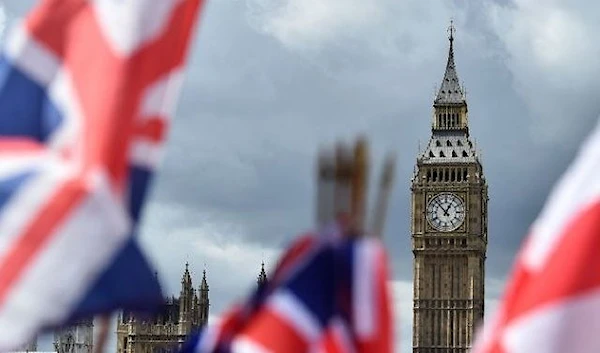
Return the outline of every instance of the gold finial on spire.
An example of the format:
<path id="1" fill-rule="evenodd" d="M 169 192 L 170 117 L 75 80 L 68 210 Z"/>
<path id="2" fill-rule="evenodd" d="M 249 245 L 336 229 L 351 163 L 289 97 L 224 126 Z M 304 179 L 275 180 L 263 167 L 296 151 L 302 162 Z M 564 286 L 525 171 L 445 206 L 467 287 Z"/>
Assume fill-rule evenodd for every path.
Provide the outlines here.
<path id="1" fill-rule="evenodd" d="M 450 26 L 448 27 L 448 31 L 449 39 L 451 43 L 452 44 L 456 30 L 453 23 L 453 19 L 451 19 L 450 22 Z"/>

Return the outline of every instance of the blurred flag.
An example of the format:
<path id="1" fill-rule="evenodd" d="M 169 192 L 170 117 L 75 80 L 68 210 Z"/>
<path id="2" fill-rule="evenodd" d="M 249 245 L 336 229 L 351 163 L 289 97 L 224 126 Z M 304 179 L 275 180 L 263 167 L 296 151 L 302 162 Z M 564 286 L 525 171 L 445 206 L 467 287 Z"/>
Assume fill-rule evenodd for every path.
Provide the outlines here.
<path id="1" fill-rule="evenodd" d="M 585 353 L 598 352 L 600 344 L 600 124 L 581 148 L 576 158 L 550 195 L 544 208 L 532 227 L 531 233 L 519 255 L 505 295 L 493 320 L 485 326 L 474 347 L 473 353 L 514 353 L 527 352 L 550 353 Z"/>
<path id="2" fill-rule="evenodd" d="M 182 76 L 181 71 L 202 0 L 47 0 L 41 2 L 9 36 L 0 59 L 0 351 L 9 350 L 27 342 L 41 329 L 69 323 L 82 317 L 123 307 L 135 310 L 152 310 L 162 299 L 158 284 L 133 236 L 152 172 L 157 165 L 169 118 L 175 103 Z"/>
<path id="3" fill-rule="evenodd" d="M 236 308 L 217 325 L 211 326 L 191 338 L 183 348 L 183 352 L 207 353 L 212 352 L 260 352 L 285 353 L 324 352 L 330 353 L 347 352 L 374 352 L 381 353 L 392 352 L 392 315 L 387 284 L 388 274 L 385 250 L 379 238 L 371 237 L 350 238 L 341 236 L 339 231 L 330 229 L 327 235 L 307 235 L 298 239 L 284 255 L 276 269 L 265 285 L 260 286 L 247 303 Z"/>

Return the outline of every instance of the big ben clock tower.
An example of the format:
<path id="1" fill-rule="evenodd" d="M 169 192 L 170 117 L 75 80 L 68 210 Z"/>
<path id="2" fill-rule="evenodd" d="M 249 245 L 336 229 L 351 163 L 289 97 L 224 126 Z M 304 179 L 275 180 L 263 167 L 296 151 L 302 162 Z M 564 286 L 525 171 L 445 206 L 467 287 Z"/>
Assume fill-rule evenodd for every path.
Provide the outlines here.
<path id="1" fill-rule="evenodd" d="M 453 48 L 454 28 L 451 23 L 449 30 L 449 55 L 442 83 L 433 105 L 432 132 L 428 145 L 419 153 L 411 187 L 412 195 L 412 212 L 411 217 L 412 247 L 414 256 L 413 353 L 465 353 L 471 347 L 474 332 L 483 317 L 484 309 L 484 280 L 487 237 L 487 186 L 480 159 L 469 136 L 468 109 L 465 94 L 459 83 L 455 65 Z"/>

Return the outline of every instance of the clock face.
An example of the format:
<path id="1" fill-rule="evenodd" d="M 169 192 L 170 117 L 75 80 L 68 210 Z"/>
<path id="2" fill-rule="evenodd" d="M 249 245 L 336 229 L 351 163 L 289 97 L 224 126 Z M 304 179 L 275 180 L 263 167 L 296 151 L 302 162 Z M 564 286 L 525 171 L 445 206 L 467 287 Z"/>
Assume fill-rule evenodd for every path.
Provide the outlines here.
<path id="1" fill-rule="evenodd" d="M 427 220 L 431 226 L 440 231 L 447 232 L 455 230 L 463 223 L 465 216 L 465 210 L 463 200 L 458 196 L 451 193 L 442 193 L 435 196 L 429 203 L 427 207 Z"/>

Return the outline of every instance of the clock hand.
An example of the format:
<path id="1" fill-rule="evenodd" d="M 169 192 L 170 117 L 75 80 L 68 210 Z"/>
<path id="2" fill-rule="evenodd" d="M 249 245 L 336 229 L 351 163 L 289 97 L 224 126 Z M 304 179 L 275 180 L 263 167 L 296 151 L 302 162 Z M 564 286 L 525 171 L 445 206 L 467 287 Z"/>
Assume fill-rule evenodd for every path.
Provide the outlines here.
<path id="1" fill-rule="evenodd" d="M 443 206 L 438 200 L 437 202 L 438 206 L 445 212 L 446 211 Z"/>
<path id="2" fill-rule="evenodd" d="M 446 208 L 444 208 L 444 207 L 440 205 L 440 207 L 441 207 L 443 211 L 445 216 L 449 216 L 448 210 L 450 209 L 451 205 L 447 205 L 449 206 Z"/>
<path id="3" fill-rule="evenodd" d="M 438 200 L 434 199 L 433 202 L 433 206 L 437 206 L 436 205 L 441 208 L 441 206 Z"/>
<path id="4" fill-rule="evenodd" d="M 444 216 L 449 216 L 448 212 L 447 211 L 440 202 L 436 200 L 437 205 L 442 209 Z"/>

